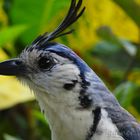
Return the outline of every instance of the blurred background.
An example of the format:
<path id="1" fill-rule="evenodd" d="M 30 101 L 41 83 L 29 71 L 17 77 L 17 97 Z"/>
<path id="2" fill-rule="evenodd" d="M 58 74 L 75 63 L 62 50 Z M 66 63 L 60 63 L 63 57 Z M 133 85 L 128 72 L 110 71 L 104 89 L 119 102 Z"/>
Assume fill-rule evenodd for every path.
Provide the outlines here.
<path id="1" fill-rule="evenodd" d="M 130 112 L 140 121 L 140 0 L 83 0 L 86 7 L 86 11 L 79 21 L 72 26 L 76 30 L 73 34 L 57 39 L 56 41 L 63 43 L 71 48 L 81 57 L 85 60 L 88 64 L 102 79 L 117 98 L 122 106 Z M 54 0 L 0 0 L 0 61 L 2 61 L 12 57 L 15 57 L 39 35 L 47 31 L 48 32 L 53 30 L 60 22 L 66 14 L 70 4 L 70 0 L 60 0 L 62 1 Z M 19 83 L 14 77 L 6 77 L 0 76 L 0 140 L 50 140 L 50 130 L 48 125 L 40 111 L 37 103 L 34 99 L 33 93 L 30 92 L 28 88 L 21 85 Z"/>

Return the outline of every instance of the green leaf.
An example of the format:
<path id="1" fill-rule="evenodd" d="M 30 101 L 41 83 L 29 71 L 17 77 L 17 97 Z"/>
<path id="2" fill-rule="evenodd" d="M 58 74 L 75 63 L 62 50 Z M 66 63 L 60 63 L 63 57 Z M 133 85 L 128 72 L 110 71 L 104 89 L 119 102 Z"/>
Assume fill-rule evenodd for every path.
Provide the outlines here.
<path id="1" fill-rule="evenodd" d="M 48 123 L 45 119 L 45 118 L 41 112 L 36 110 L 35 111 L 34 109 L 33 114 L 35 117 L 36 118 L 40 121 L 46 125 L 48 125 Z"/>
<path id="2" fill-rule="evenodd" d="M 140 27 L 140 5 L 137 4 L 135 0 L 112 0 L 121 7 L 128 15 L 129 16 L 134 20 L 136 24 Z"/>
<path id="3" fill-rule="evenodd" d="M 96 30 L 97 35 L 104 40 L 105 40 L 120 47 L 120 43 L 117 36 L 114 34 L 110 27 L 106 26 L 102 26 Z"/>
<path id="4" fill-rule="evenodd" d="M 25 43 L 30 42 L 37 36 L 42 32 L 46 32 L 46 29 L 44 28 L 48 28 L 49 25 L 49 28 L 51 24 L 55 24 L 50 21 L 55 18 L 53 17 L 59 14 L 57 13 L 61 11 L 60 10 L 64 9 L 64 6 L 67 4 L 68 0 L 64 0 L 60 2 L 61 1 L 55 0 L 31 0 L 27 1 L 23 0 L 14 0 L 13 3 L 12 8 L 10 13 L 12 24 L 26 24 L 30 27 L 29 28 L 24 34 L 22 37 L 22 41 Z M 50 30 L 48 29 L 47 29 L 48 32 Z"/>
<path id="5" fill-rule="evenodd" d="M 23 25 L 18 25 L 14 26 L 8 27 L 0 31 L 0 47 L 1 47 L 7 43 L 13 41 L 27 29 L 27 26 Z"/>
<path id="6" fill-rule="evenodd" d="M 93 51 L 93 56 L 99 59 L 103 65 L 104 65 L 111 69 L 110 70 L 114 73 L 114 71 L 118 70 L 122 72 L 120 73 L 124 73 L 127 69 L 131 61 L 131 57 L 126 53 L 124 49 L 119 47 L 118 45 L 110 43 L 111 42 L 103 41 L 102 41 L 98 43 L 94 46 Z"/>
<path id="7" fill-rule="evenodd" d="M 22 140 L 20 139 L 15 137 L 7 134 L 4 135 L 4 140 Z"/>
<path id="8" fill-rule="evenodd" d="M 122 46 L 126 51 L 129 55 L 133 57 L 136 56 L 137 52 L 137 50 L 136 46 L 125 40 L 120 40 L 120 41 L 122 44 Z"/>
<path id="9" fill-rule="evenodd" d="M 131 82 L 128 82 L 124 83 L 117 87 L 114 92 L 121 105 L 126 108 L 127 108 L 131 105 L 133 100 L 134 100 L 134 97 L 136 97 L 137 89 L 138 91 L 138 86 Z"/>
<path id="10" fill-rule="evenodd" d="M 121 39 L 115 35 L 111 29 L 107 26 L 103 26 L 98 29 L 97 30 L 97 35 L 101 38 L 106 41 L 110 44 L 112 44 L 112 46 L 110 49 L 114 50 L 114 48 L 113 46 L 117 46 L 115 48 L 118 48 L 119 51 L 119 47 L 121 50 L 121 48 L 125 50 L 127 53 L 128 54 L 133 57 L 137 54 L 137 50 L 136 46 L 129 42 L 129 41 Z"/>

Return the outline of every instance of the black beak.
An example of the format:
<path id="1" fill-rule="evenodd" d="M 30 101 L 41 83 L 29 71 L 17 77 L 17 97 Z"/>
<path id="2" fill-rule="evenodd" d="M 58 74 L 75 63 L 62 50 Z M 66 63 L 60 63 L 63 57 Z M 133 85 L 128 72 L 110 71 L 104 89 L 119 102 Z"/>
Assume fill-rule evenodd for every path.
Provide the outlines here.
<path id="1" fill-rule="evenodd" d="M 0 75 L 14 76 L 23 75 L 25 72 L 25 66 L 24 66 L 22 61 L 17 58 L 18 59 L 13 59 L 6 61 L 0 63 Z"/>

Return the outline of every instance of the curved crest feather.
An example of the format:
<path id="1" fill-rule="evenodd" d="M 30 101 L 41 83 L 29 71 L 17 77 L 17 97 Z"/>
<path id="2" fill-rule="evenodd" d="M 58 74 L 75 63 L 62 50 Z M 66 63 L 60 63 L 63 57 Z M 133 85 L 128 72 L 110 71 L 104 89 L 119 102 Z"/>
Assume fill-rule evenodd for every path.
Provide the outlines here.
<path id="1" fill-rule="evenodd" d="M 77 0 L 72 0 L 71 3 L 69 10 L 66 16 L 58 27 L 52 32 L 43 34 L 44 35 L 41 35 L 34 40 L 32 44 L 41 45 L 50 41 L 54 40 L 54 39 L 59 37 L 62 36 L 69 34 L 73 32 L 73 30 L 68 31 L 66 32 L 62 32 L 65 30 L 71 25 L 78 20 L 81 15 L 82 15 L 85 10 L 85 8 L 84 6 L 81 10 L 82 2 L 82 0 L 78 0 L 78 2 L 75 1 Z"/>

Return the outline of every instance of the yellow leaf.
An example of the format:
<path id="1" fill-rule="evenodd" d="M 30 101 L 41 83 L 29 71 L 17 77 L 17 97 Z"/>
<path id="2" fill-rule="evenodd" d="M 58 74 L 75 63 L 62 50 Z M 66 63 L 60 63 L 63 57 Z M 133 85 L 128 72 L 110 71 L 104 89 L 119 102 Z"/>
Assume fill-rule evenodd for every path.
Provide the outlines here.
<path id="1" fill-rule="evenodd" d="M 1 48 L 0 50 L 0 61 L 7 59 L 8 57 Z"/>
<path id="2" fill-rule="evenodd" d="M 102 26 L 107 25 L 105 26 L 109 26 L 116 35 L 120 38 L 125 38 L 126 40 L 130 40 L 134 42 L 138 42 L 139 38 L 139 31 L 137 26 L 129 16 L 127 16 L 125 12 L 117 5 L 110 0 L 100 0 L 100 3 L 99 0 L 88 0 L 90 1 L 85 1 L 86 9 L 85 13 L 84 14 L 79 20 L 77 24 L 76 33 L 71 36 L 67 36 L 69 43 L 72 44 L 70 47 L 75 48 L 81 51 L 84 49 L 90 49 L 88 48 L 94 45 L 99 39 L 96 34 L 96 30 Z M 78 43 L 78 47 L 77 45 Z"/>
<path id="3" fill-rule="evenodd" d="M 29 89 L 27 88 L 26 88 L 19 83 L 16 79 L 17 78 L 11 77 L 6 77 L 0 76 L 0 109 L 5 109 L 13 106 L 19 103 L 22 103 L 26 101 L 30 101 L 34 99 L 34 95 L 32 94 L 31 93 Z"/>
<path id="4" fill-rule="evenodd" d="M 134 106 L 130 106 L 126 109 L 133 114 L 137 119 L 138 120 L 140 121 L 140 114 L 139 113 Z"/>
<path id="5" fill-rule="evenodd" d="M 3 9 L 3 0 L 1 0 L 0 3 L 0 23 L 4 26 L 6 26 L 8 23 L 8 19 L 6 14 Z"/>
<path id="6" fill-rule="evenodd" d="M 35 99 L 34 98 L 33 94 L 31 94 L 30 90 L 27 88 L 22 86 L 16 79 L 17 78 L 12 77 L 8 77 L 0 76 L 0 110 L 3 109 L 5 109 L 13 106 L 19 103 L 22 103 L 28 101 Z M 0 49 L 0 61 L 7 59 L 8 59 L 8 56 L 4 53 L 2 49 Z"/>

